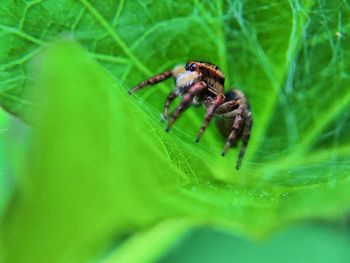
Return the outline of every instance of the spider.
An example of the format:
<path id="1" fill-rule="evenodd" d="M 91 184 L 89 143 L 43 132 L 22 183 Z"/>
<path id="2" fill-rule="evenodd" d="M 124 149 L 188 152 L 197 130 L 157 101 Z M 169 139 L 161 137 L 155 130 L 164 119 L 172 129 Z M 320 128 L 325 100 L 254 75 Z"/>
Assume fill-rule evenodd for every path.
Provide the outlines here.
<path id="1" fill-rule="evenodd" d="M 206 109 L 205 117 L 198 134 L 196 138 L 196 143 L 200 140 L 209 123 L 216 114 L 219 117 L 217 121 L 217 125 L 221 134 L 227 138 L 222 153 L 224 157 L 228 149 L 236 144 L 237 140 L 242 139 L 242 145 L 238 157 L 235 169 L 239 170 L 248 143 L 253 122 L 252 116 L 247 99 L 243 92 L 238 89 L 231 89 L 224 93 L 224 74 L 216 65 L 206 62 L 189 61 L 185 66 L 181 65 L 177 66 L 173 69 L 154 76 L 142 82 L 129 90 L 129 95 L 149 85 L 156 84 L 169 78 L 174 76 L 176 84 L 175 89 L 170 92 L 166 99 L 162 116 L 163 121 L 167 119 L 170 106 L 173 100 L 179 96 L 183 99 L 170 116 L 166 130 L 167 132 L 171 129 L 181 113 L 188 109 L 191 104 L 197 106 L 204 105 Z"/>

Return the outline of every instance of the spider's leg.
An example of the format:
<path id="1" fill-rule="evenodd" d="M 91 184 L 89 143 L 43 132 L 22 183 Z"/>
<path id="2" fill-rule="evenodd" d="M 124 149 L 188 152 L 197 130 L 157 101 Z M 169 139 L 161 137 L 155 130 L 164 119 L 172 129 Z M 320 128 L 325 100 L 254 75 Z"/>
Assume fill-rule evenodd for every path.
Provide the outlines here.
<path id="1" fill-rule="evenodd" d="M 207 127 L 210 121 L 211 121 L 215 114 L 217 109 L 222 103 L 224 99 L 225 98 L 221 95 L 219 95 L 215 97 L 215 98 L 208 108 L 207 109 L 205 117 L 200 129 L 199 133 L 198 133 L 196 138 L 196 142 L 200 142 L 199 141 Z"/>
<path id="2" fill-rule="evenodd" d="M 239 154 L 238 159 L 236 164 L 236 168 L 237 170 L 240 168 L 243 157 L 247 146 L 249 141 L 251 129 L 253 124 L 253 120 L 250 112 L 249 112 L 246 117 L 244 124 L 242 136 L 242 145 Z"/>
<path id="3" fill-rule="evenodd" d="M 216 119 L 216 125 L 220 132 L 222 136 L 226 139 L 227 139 L 231 131 L 235 115 L 235 111 L 233 111 L 239 107 L 239 102 L 238 104 L 237 99 L 233 99 L 228 101 L 227 101 L 222 104 L 218 107 L 216 111 L 216 115 L 219 115 L 220 117 Z M 234 144 L 230 146 L 233 148 Z"/>
<path id="4" fill-rule="evenodd" d="M 168 123 L 168 125 L 166 129 L 167 132 L 171 129 L 174 123 L 179 116 L 183 111 L 189 107 L 194 97 L 198 94 L 204 89 L 206 88 L 206 84 L 203 82 L 198 82 L 194 84 L 193 84 L 184 95 L 182 100 L 180 104 L 178 106 L 173 113 L 171 118 Z"/>
<path id="5" fill-rule="evenodd" d="M 167 97 L 164 107 L 163 113 L 162 115 L 162 119 L 163 121 L 167 119 L 168 113 L 168 111 L 170 107 L 171 103 L 178 95 L 178 93 L 174 91 L 172 91 Z"/>
<path id="6" fill-rule="evenodd" d="M 140 89 L 144 88 L 145 86 L 150 85 L 156 84 L 167 79 L 172 76 L 172 71 L 165 71 L 165 72 L 158 74 L 142 82 L 136 86 L 130 89 L 128 92 L 130 94 L 139 90 Z"/>
<path id="7" fill-rule="evenodd" d="M 225 144 L 222 152 L 222 156 L 226 156 L 225 155 L 231 146 L 232 145 L 234 144 L 236 139 L 237 139 L 240 130 L 236 128 L 232 128 L 231 131 L 231 132 Z"/>
<path id="8" fill-rule="evenodd" d="M 245 109 L 244 104 L 241 104 L 241 103 L 238 99 L 237 102 L 240 103 L 240 105 L 236 111 L 235 116 L 231 130 L 229 137 L 228 137 L 223 150 L 222 152 L 222 156 L 225 156 L 226 153 L 231 146 L 235 141 L 239 135 L 242 128 L 244 119 L 243 120 L 243 115 L 245 111 Z"/>
<path id="9" fill-rule="evenodd" d="M 217 108 L 216 113 L 217 114 L 223 114 L 228 113 L 232 111 L 236 108 L 238 108 L 239 105 L 239 101 L 237 100 L 233 100 L 226 102 L 222 104 Z"/>

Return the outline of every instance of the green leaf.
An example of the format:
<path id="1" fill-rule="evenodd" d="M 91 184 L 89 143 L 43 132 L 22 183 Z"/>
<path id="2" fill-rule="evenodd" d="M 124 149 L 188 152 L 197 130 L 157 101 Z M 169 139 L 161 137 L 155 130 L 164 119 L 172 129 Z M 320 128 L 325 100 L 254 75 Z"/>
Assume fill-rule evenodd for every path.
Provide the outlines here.
<path id="1" fill-rule="evenodd" d="M 12 113 L 31 118 L 30 110 L 38 101 L 36 92 L 47 91 L 47 102 L 38 106 L 41 112 L 32 152 L 19 193 L 6 217 L 5 237 L 8 256 L 15 262 L 29 257 L 48 262 L 84 257 L 100 248 L 114 235 L 119 237 L 124 233 L 146 228 L 168 218 L 188 219 L 195 224 L 210 224 L 255 237 L 263 236 L 275 229 L 302 219 L 339 217 L 349 209 L 350 133 L 349 111 L 350 99 L 349 78 L 350 48 L 349 5 L 344 1 L 299 1 L 261 3 L 254 1 L 146 1 L 93 2 L 87 1 L 48 1 L 5 2 L 0 6 L 0 104 Z M 165 99 L 173 84 L 169 81 L 138 93 L 133 98 L 127 95 L 126 90 L 153 74 L 190 59 L 206 60 L 218 64 L 225 71 L 227 88 L 237 85 L 247 94 L 254 114 L 254 127 L 242 170 L 234 171 L 237 150 L 232 150 L 224 159 L 219 155 L 224 142 L 212 123 L 199 145 L 193 142 L 204 114 L 203 109 L 189 109 L 169 135 L 165 133 L 158 117 Z M 51 40 L 61 36 L 76 40 L 86 51 L 89 58 L 74 45 L 67 44 L 51 47 Z M 38 60 L 32 59 L 45 46 L 49 52 Z"/>
<path id="2" fill-rule="evenodd" d="M 9 179 L 5 176 L 9 171 L 9 167 L 6 148 L 7 144 L 8 138 L 6 135 L 7 130 L 8 120 L 6 117 L 5 112 L 1 111 L 0 114 L 0 165 L 1 169 L 0 174 L 0 214 L 2 214 L 4 210 L 5 205 L 8 200 L 10 191 L 8 185 L 7 179 Z"/>
<path id="3" fill-rule="evenodd" d="M 4 234 L 7 256 L 6 261 L 19 262 L 29 257 L 35 262 L 46 262 L 71 260 L 78 256 L 83 258 L 95 251 L 95 246 L 103 244 L 114 235 L 118 236 L 155 223 L 165 218 L 180 217 L 179 208 L 168 209 L 174 194 L 179 190 L 177 186 L 187 180 L 177 167 L 169 164 L 169 160 L 165 158 L 162 137 L 158 135 L 162 130 L 161 125 L 155 126 L 139 107 L 130 102 L 131 98 L 93 61 L 82 52 L 76 44 L 63 43 L 50 50 L 37 61 L 41 64 L 42 72 L 38 77 L 39 89 L 44 92 L 37 122 L 34 131 L 33 145 L 27 163 L 20 193 L 4 222 Z M 91 251 L 77 255 L 76 252 L 89 246 Z M 144 131 L 144 136 L 139 137 L 140 131 Z M 173 149 L 178 147 L 173 143 Z"/>
<path id="4" fill-rule="evenodd" d="M 308 223 L 286 229 L 275 234 L 268 240 L 261 242 L 256 242 L 222 232 L 205 229 L 194 231 L 182 242 L 175 247 L 171 252 L 157 262 L 178 263 L 186 262 L 191 263 L 231 262 L 233 261 L 242 262 L 257 262 L 265 263 L 276 262 L 293 263 L 297 262 L 300 263 L 312 261 L 320 263 L 337 262 L 346 262 L 350 255 L 349 247 L 350 243 L 348 236 L 348 227 L 332 223 L 329 224 L 317 222 L 313 224 Z"/>
<path id="5" fill-rule="evenodd" d="M 102 263 L 144 262 L 153 262 L 161 257 L 167 249 L 187 231 L 194 225 L 186 220 L 167 220 L 169 221 L 164 221 L 147 231 L 136 234 L 120 246 L 114 251 L 101 260 Z"/>

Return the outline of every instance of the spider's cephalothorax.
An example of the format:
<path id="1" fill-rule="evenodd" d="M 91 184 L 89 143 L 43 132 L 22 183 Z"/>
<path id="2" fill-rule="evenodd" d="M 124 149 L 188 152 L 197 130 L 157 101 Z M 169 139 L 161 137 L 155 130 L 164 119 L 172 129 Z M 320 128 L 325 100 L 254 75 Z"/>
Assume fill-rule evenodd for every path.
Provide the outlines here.
<path id="1" fill-rule="evenodd" d="M 243 92 L 237 89 L 231 89 L 224 93 L 224 75 L 218 67 L 211 63 L 190 61 L 185 65 L 176 66 L 173 70 L 164 72 L 142 82 L 138 85 L 129 90 L 129 94 L 143 88 L 148 85 L 155 84 L 174 76 L 176 83 L 175 89 L 168 95 L 164 106 L 163 119 L 167 119 L 169 107 L 172 101 L 179 95 L 182 97 L 182 101 L 177 107 L 171 115 L 166 131 L 170 130 L 181 113 L 187 109 L 191 104 L 198 105 L 204 105 L 207 109 L 205 117 L 195 142 L 198 142 L 210 122 L 215 115 L 219 116 L 217 123 L 220 131 L 227 139 L 222 154 L 224 156 L 229 148 L 234 145 L 238 139 L 242 138 L 242 144 L 235 169 L 240 169 L 241 162 L 247 146 L 252 126 L 252 115 L 248 105 L 247 99 Z"/>

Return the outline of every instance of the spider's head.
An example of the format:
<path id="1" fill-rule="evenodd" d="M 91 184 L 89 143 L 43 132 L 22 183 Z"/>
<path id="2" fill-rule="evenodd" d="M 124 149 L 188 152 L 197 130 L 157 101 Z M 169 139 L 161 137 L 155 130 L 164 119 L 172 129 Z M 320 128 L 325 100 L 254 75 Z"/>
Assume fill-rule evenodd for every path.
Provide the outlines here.
<path id="1" fill-rule="evenodd" d="M 187 66 L 180 65 L 176 67 L 172 70 L 173 77 L 174 76 L 176 79 L 176 86 L 181 87 L 189 87 L 199 79 L 200 75 L 197 71 L 193 71 L 187 70 Z"/>
<path id="2" fill-rule="evenodd" d="M 195 72 L 197 73 L 199 77 L 198 78 L 206 83 L 209 91 L 215 95 L 219 94 L 223 94 L 224 90 L 224 82 L 225 80 L 223 72 L 214 64 L 206 62 L 189 61 L 186 65 L 185 68 L 188 72 Z"/>
<path id="3" fill-rule="evenodd" d="M 206 62 L 202 62 L 190 61 L 186 64 L 185 69 L 188 71 L 192 72 L 196 72 L 201 76 L 203 76 L 203 78 L 212 78 L 217 80 L 223 84 L 224 79 L 224 75 L 222 71 L 215 65 L 211 63 Z"/>
<path id="4" fill-rule="evenodd" d="M 200 67 L 200 65 L 197 65 L 200 63 L 191 61 L 189 62 L 185 65 L 185 69 L 188 71 L 194 72 L 192 71 L 198 71 Z"/>

